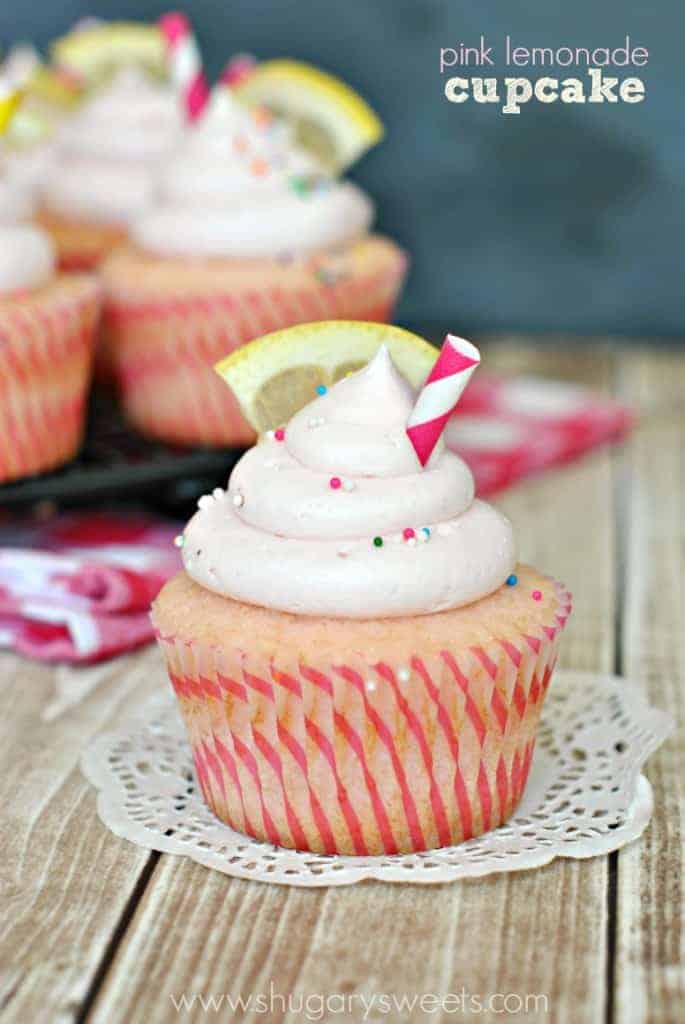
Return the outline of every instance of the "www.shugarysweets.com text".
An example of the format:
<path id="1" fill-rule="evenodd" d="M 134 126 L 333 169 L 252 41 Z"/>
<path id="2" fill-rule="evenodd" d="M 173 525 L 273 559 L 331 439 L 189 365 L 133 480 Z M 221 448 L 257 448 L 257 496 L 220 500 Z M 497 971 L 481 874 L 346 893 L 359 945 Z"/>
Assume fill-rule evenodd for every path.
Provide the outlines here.
<path id="1" fill-rule="evenodd" d="M 548 104 L 559 102 L 567 104 L 642 103 L 645 98 L 645 86 L 642 79 L 631 73 L 633 69 L 647 67 L 650 52 L 644 46 L 634 45 L 628 35 L 618 46 L 584 46 L 528 47 L 507 34 L 498 48 L 482 35 L 476 45 L 459 42 L 452 46 L 440 47 L 439 62 L 441 76 L 449 75 L 444 84 L 444 94 L 447 100 L 456 104 L 468 102 L 499 105 L 502 114 L 520 114 L 522 106 L 532 101 Z M 483 77 L 482 69 L 502 67 L 533 69 L 533 74 L 501 77 Z M 479 68 L 482 74 L 465 76 L 464 71 Z M 454 69 L 460 69 L 463 73 L 455 75 Z"/>

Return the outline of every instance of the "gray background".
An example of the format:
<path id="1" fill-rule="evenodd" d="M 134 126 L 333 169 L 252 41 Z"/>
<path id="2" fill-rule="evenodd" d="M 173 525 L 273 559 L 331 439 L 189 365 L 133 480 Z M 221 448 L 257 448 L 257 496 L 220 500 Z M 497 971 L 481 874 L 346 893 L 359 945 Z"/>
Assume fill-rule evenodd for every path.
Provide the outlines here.
<path id="1" fill-rule="evenodd" d="M 685 20 L 681 0 L 657 0 L 649 5 L 606 0 L 565 5 L 533 0 L 515 5 L 498 0 L 469 4 L 446 0 L 192 0 L 184 5 L 196 27 L 210 74 L 217 74 L 229 54 L 244 49 L 262 57 L 288 55 L 315 62 L 347 79 L 379 110 L 387 126 L 387 140 L 351 173 L 378 201 L 378 225 L 411 251 L 414 266 L 398 317 L 405 322 L 428 320 L 462 330 L 509 328 L 677 336 L 684 328 L 681 252 L 685 214 L 685 139 L 683 127 L 683 60 Z M 568 106 L 531 103 L 517 116 L 502 116 L 497 106 L 453 105 L 444 100 L 438 64 L 439 46 L 476 42 L 482 31 L 501 51 L 507 31 L 526 46 L 619 46 L 626 35 L 651 51 L 648 68 L 618 72 L 622 76 L 637 74 L 646 82 L 647 98 L 641 105 Z M 150 0 L 43 1 L 24 5 L 1 0 L 0 38 L 4 44 L 28 37 L 43 45 L 83 15 L 153 19 L 171 5 Z M 545 72 L 528 69 L 518 73 L 531 77 Z"/>

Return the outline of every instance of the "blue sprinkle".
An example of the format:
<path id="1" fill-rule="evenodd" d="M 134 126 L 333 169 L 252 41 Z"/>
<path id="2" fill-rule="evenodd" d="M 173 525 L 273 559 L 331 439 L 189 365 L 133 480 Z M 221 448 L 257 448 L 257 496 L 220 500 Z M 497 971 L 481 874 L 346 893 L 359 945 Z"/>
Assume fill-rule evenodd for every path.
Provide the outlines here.
<path id="1" fill-rule="evenodd" d="M 423 527 L 422 530 L 423 535 L 427 538 L 429 538 L 431 534 L 431 530 L 427 527 Z"/>
<path id="2" fill-rule="evenodd" d="M 518 582 L 518 578 L 515 574 L 511 574 L 506 581 L 506 585 L 511 586 L 515 586 Z"/>
<path id="3" fill-rule="evenodd" d="M 325 385 L 322 384 L 317 386 L 316 390 L 318 394 L 322 396 L 326 394 L 328 389 Z"/>

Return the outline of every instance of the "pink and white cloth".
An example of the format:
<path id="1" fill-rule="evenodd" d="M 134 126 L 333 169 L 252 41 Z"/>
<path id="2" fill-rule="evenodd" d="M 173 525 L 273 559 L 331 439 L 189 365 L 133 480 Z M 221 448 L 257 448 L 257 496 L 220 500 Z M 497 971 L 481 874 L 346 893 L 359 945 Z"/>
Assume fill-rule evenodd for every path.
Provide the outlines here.
<path id="1" fill-rule="evenodd" d="M 181 567 L 180 557 L 172 542 L 180 525 L 141 517 L 89 513 L 59 517 L 47 523 L 0 524 L 0 644 L 40 660 L 90 664 L 128 651 L 153 639 L 148 607 L 165 581 Z M 501 490 L 529 474 L 560 465 L 603 443 L 620 439 L 632 427 L 633 415 L 628 407 L 574 385 L 535 378 L 503 378 L 478 372 L 465 391 L 445 431 L 446 443 L 466 460 L 474 474 L 478 494 L 485 495 Z"/>
<path id="2" fill-rule="evenodd" d="M 448 447 L 463 457 L 473 472 L 477 493 L 482 496 L 495 493 L 534 473 L 561 465 L 600 445 L 619 440 L 627 434 L 634 422 L 634 414 L 628 406 L 574 384 L 534 377 L 506 378 L 480 371 L 471 380 L 446 428 L 444 436 Z"/>
<path id="3" fill-rule="evenodd" d="M 0 644 L 39 660 L 91 663 L 128 651 L 153 639 L 149 616 L 149 606 L 164 582 L 180 568 L 180 560 L 172 541 L 179 527 L 144 518 L 91 514 L 63 516 L 42 524 L 8 524 L 0 527 Z"/>

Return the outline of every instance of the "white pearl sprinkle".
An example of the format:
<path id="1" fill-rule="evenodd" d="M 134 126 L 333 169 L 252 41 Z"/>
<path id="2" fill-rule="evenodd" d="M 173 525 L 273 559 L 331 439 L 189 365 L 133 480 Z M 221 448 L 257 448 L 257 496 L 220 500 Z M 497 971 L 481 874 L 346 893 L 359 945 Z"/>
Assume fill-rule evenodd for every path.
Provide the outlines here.
<path id="1" fill-rule="evenodd" d="M 179 534 L 174 538 L 173 543 L 176 548 L 182 548 L 184 544 L 185 539 L 183 534 Z"/>
<path id="2" fill-rule="evenodd" d="M 275 436 L 275 431 L 273 430 L 268 430 L 265 435 L 268 440 L 274 440 Z"/>
<path id="3" fill-rule="evenodd" d="M 356 485 L 354 481 L 349 479 L 344 479 L 342 485 L 344 491 L 349 492 L 355 490 Z"/>
<path id="4" fill-rule="evenodd" d="M 405 667 L 400 667 L 397 672 L 397 677 L 400 682 L 404 683 L 408 682 L 411 676 L 410 668 Z"/>
<path id="5" fill-rule="evenodd" d="M 375 692 L 377 684 L 374 680 L 367 680 L 365 684 L 365 688 L 367 692 Z"/>
<path id="6" fill-rule="evenodd" d="M 220 500 L 224 498 L 225 494 L 221 487 L 216 487 L 213 492 L 213 496 L 216 500 Z"/>
<path id="7" fill-rule="evenodd" d="M 416 545 L 416 539 L 415 537 L 411 537 L 406 540 L 406 544 L 411 547 L 417 546 Z"/>
<path id="8" fill-rule="evenodd" d="M 213 503 L 213 499 L 211 495 L 207 494 L 200 497 L 198 501 L 198 509 L 203 510 L 209 508 Z"/>
<path id="9" fill-rule="evenodd" d="M 244 495 L 239 492 L 233 493 L 232 500 L 233 504 L 236 508 L 240 508 L 244 505 L 245 499 Z"/>

